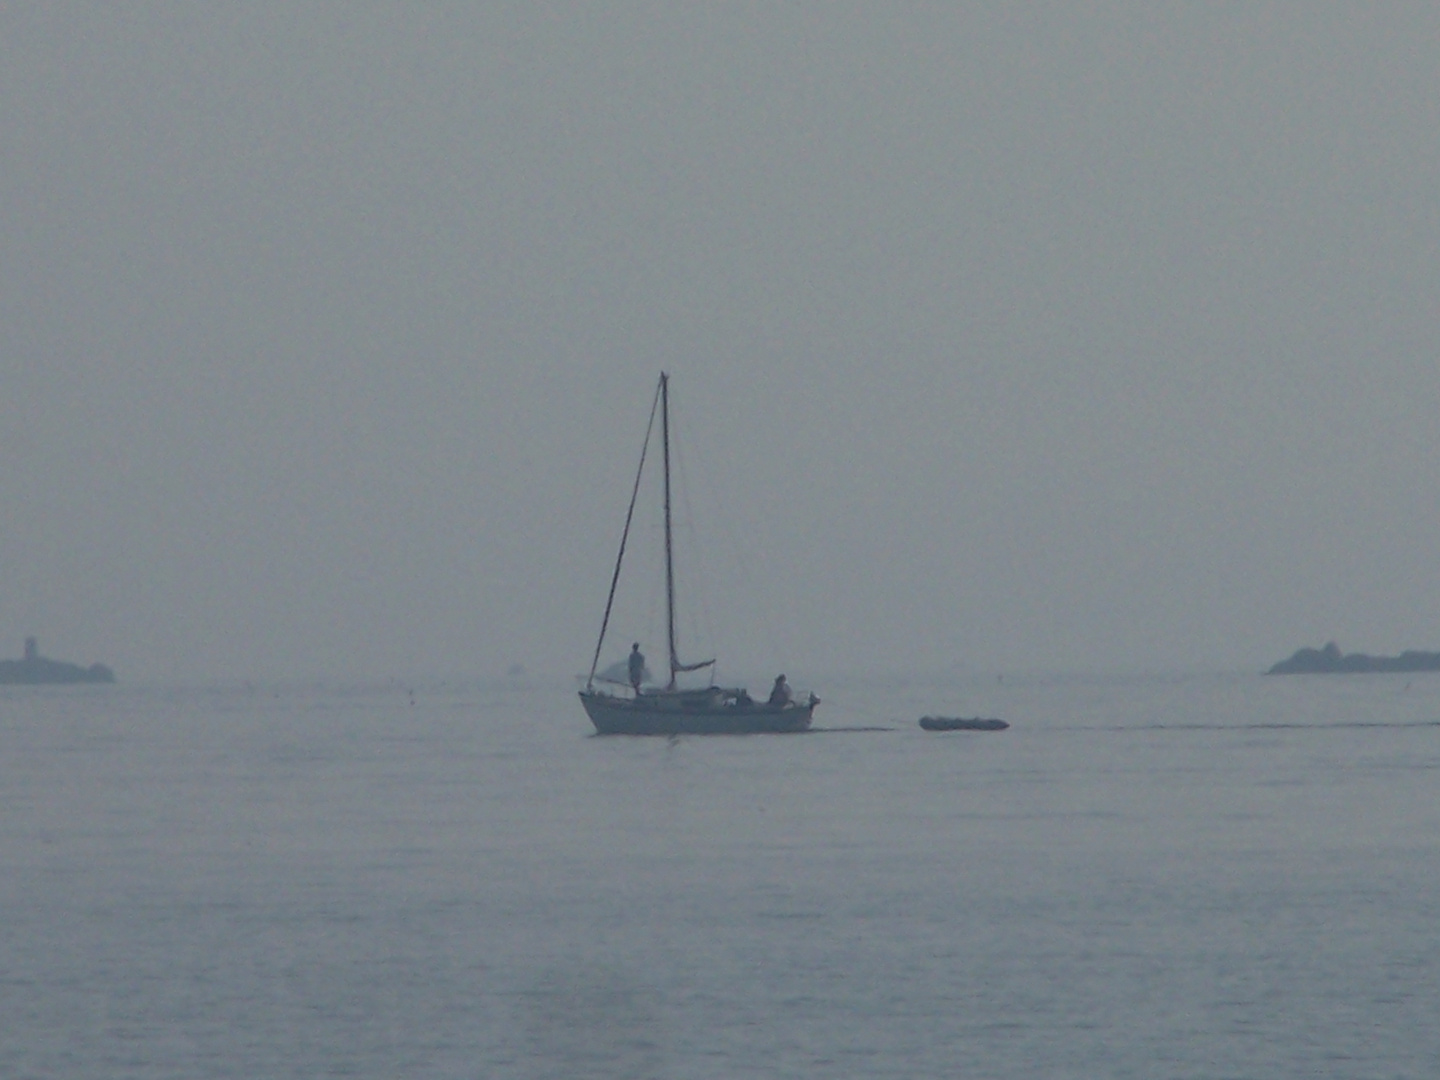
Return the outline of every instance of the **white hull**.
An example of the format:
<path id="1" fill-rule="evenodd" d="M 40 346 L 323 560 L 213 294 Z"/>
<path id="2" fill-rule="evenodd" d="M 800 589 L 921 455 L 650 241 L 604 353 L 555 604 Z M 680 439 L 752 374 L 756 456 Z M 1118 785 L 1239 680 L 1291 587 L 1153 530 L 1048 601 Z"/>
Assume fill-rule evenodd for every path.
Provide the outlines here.
<path id="1" fill-rule="evenodd" d="M 693 692 L 644 694 L 636 698 L 625 698 L 593 692 L 580 692 L 582 704 L 599 734 L 655 735 L 797 733 L 809 730 L 815 702 L 777 706 L 748 702 L 742 703 L 718 692 Z"/>

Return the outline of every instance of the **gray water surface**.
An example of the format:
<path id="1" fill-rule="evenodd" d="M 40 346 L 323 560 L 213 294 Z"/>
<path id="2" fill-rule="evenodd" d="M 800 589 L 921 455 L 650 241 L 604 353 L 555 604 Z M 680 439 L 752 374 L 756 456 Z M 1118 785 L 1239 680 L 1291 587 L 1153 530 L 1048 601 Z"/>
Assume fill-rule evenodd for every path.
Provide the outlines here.
<path id="1" fill-rule="evenodd" d="M 0 707 L 0 1076 L 53 1078 L 254 1077 L 1432 1077 L 1440 1066 L 1440 676 L 1282 679 L 1222 677 L 964 680 L 823 687 L 818 725 L 893 729 L 754 738 L 596 739 L 569 688 L 5 688 Z M 927 734 L 914 725 L 921 713 L 1004 716 L 1008 732 Z"/>

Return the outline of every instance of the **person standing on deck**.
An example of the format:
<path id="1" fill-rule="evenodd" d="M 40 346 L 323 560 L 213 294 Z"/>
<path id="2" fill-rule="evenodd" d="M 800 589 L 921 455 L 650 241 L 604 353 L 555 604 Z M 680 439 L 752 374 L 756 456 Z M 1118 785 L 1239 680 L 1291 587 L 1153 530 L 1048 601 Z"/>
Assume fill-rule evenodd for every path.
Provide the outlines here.
<path id="1" fill-rule="evenodd" d="M 629 680 L 636 695 L 640 695 L 640 687 L 644 676 L 646 663 L 644 655 L 640 651 L 639 643 L 635 641 L 632 645 L 632 651 L 628 659 L 628 668 Z"/>

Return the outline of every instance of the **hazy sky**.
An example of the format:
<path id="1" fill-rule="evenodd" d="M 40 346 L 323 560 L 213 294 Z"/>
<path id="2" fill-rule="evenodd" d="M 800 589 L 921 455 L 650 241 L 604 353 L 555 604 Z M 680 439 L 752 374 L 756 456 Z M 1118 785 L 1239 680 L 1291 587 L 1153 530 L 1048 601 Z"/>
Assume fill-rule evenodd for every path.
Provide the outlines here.
<path id="1" fill-rule="evenodd" d="M 562 676 L 588 667 L 655 377 L 671 371 L 700 561 L 682 565 L 682 595 L 702 607 L 727 671 L 1247 669 L 1333 637 L 1348 649 L 1440 648 L 1440 357 L 1440 7 L 1430 4 L 812 4 L 134 3 L 0 4 L 0 656 L 37 634 L 47 655 L 112 664 L 124 679 L 501 674 L 511 663 Z M 618 626 L 610 660 L 642 633 L 653 656 L 662 644 L 633 619 Z"/>

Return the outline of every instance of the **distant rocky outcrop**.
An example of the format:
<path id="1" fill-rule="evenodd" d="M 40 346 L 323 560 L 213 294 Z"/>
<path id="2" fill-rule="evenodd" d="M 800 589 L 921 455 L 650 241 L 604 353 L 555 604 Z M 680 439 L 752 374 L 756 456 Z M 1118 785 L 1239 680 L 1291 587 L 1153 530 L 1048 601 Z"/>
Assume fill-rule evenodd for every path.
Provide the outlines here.
<path id="1" fill-rule="evenodd" d="M 1301 648 L 1288 659 L 1275 664 L 1267 671 L 1266 675 L 1356 673 L 1390 673 L 1440 671 L 1440 652 L 1407 651 L 1397 656 L 1372 656 L 1361 653 L 1344 654 L 1335 642 L 1329 642 L 1321 649 Z"/>
<path id="2" fill-rule="evenodd" d="M 24 655 L 21 659 L 0 661 L 0 684 L 24 684 L 31 685 L 46 684 L 111 683 L 116 682 L 114 672 L 104 664 L 96 663 L 88 667 L 68 662 L 55 660 L 39 656 L 36 638 L 26 638 Z"/>

